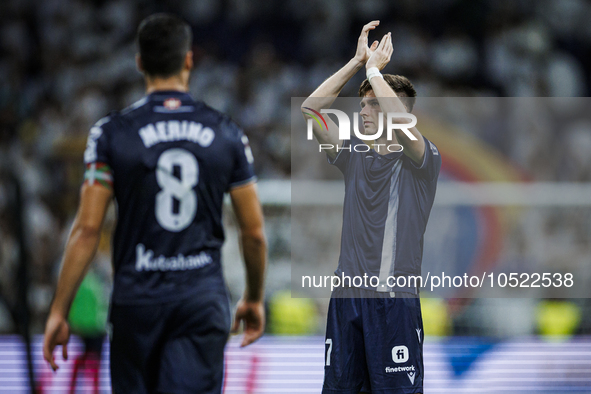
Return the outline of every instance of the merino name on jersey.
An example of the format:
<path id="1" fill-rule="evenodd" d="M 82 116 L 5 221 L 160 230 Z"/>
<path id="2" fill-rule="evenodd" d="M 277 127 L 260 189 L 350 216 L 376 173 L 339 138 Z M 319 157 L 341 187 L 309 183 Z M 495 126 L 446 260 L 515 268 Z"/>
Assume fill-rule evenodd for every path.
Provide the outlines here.
<path id="1" fill-rule="evenodd" d="M 139 133 L 146 148 L 149 148 L 161 142 L 180 141 L 184 140 L 193 142 L 207 148 L 215 138 L 215 133 L 211 128 L 205 127 L 200 123 L 192 121 L 186 121 L 170 120 L 168 121 L 161 121 L 154 124 L 148 124 L 140 129 Z"/>

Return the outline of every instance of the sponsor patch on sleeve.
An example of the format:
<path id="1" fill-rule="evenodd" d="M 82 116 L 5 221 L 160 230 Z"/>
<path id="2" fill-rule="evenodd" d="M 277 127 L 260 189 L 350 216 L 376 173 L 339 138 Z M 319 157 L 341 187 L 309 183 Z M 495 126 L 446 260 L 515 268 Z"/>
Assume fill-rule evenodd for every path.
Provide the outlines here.
<path id="1" fill-rule="evenodd" d="M 439 155 L 439 153 L 437 148 L 430 140 L 429 142 L 430 148 L 432 151 L 433 155 Z"/>

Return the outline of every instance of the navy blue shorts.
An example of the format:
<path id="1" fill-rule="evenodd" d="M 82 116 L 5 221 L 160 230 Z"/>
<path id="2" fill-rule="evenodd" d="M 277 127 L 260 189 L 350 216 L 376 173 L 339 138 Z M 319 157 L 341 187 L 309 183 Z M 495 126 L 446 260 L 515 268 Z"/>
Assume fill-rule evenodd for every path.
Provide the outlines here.
<path id="1" fill-rule="evenodd" d="M 196 297 L 173 302 L 146 306 L 112 305 L 110 316 L 112 327 L 110 360 L 113 394 L 179 393 L 192 393 L 217 394 L 221 393 L 224 370 L 223 352 L 229 335 L 231 320 L 230 308 L 227 295 L 223 290 L 213 291 L 209 290 Z"/>
<path id="2" fill-rule="evenodd" d="M 325 347 L 325 373 L 322 394 L 338 393 L 355 394 L 362 392 L 377 394 L 411 394 L 423 392 L 423 341 L 424 337 L 420 304 L 420 299 L 416 296 L 398 292 L 394 298 L 388 293 L 377 293 L 372 290 L 349 288 L 339 288 L 334 290 L 329 306 Z M 359 298 L 340 298 L 353 296 Z"/>

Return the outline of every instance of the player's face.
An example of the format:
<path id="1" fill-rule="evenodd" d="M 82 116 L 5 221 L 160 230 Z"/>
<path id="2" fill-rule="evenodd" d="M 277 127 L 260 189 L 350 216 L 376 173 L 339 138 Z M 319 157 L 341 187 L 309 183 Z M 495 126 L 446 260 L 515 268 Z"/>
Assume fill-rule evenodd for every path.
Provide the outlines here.
<path id="1" fill-rule="evenodd" d="M 362 99 L 360 103 L 361 108 L 360 115 L 362 119 L 363 123 L 363 134 L 374 134 L 377 132 L 379 124 L 379 117 L 381 112 L 381 108 L 373 90 L 369 90 L 366 94 Z"/>

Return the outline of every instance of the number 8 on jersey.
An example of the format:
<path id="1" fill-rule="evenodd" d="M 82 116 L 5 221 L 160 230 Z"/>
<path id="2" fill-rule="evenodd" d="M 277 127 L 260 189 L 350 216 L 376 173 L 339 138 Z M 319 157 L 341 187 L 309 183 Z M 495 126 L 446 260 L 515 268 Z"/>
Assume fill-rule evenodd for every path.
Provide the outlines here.
<path id="1" fill-rule="evenodd" d="M 156 175 L 157 183 L 161 187 L 161 191 L 156 194 L 155 214 L 158 222 L 164 229 L 173 232 L 179 232 L 188 227 L 195 217 L 197 209 L 197 197 L 194 188 L 198 183 L 199 170 L 198 163 L 194 155 L 185 149 L 175 148 L 164 151 L 158 159 Z M 177 178 L 174 174 L 175 167 L 180 167 L 180 176 Z M 175 200 L 178 200 L 178 209 L 175 209 Z"/>

